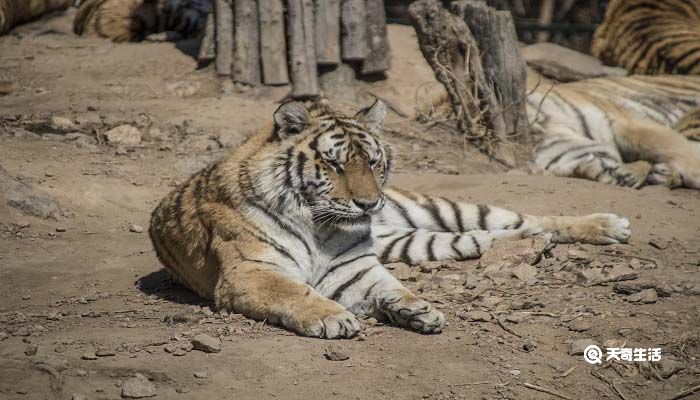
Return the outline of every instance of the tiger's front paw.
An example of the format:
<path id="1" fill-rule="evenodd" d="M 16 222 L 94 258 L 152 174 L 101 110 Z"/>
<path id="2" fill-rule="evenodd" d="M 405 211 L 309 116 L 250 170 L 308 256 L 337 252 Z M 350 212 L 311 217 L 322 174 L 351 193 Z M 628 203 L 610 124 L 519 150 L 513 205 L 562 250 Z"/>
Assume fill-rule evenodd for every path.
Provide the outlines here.
<path id="1" fill-rule="evenodd" d="M 436 334 L 441 333 L 445 325 L 445 318 L 443 313 L 433 308 L 431 304 L 415 296 L 407 290 L 403 290 L 391 294 L 380 301 L 380 311 L 393 323 L 399 326 L 411 329 L 424 334 Z"/>
<path id="2" fill-rule="evenodd" d="M 641 187 L 646 181 L 652 169 L 651 164 L 646 161 L 641 160 L 621 165 L 614 173 L 617 185 L 636 188 Z"/>
<path id="3" fill-rule="evenodd" d="M 668 163 L 658 163 L 653 166 L 652 169 L 647 178 L 646 183 L 654 185 L 664 185 L 670 188 L 675 188 L 683 185 L 683 181 L 680 170 L 674 166 Z"/>

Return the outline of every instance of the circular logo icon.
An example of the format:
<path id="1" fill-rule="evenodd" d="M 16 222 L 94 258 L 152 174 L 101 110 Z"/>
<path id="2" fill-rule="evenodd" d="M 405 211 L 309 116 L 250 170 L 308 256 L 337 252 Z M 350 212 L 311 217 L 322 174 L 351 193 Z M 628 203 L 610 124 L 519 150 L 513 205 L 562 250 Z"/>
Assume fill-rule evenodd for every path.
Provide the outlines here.
<path id="1" fill-rule="evenodd" d="M 602 358 L 603 354 L 601 348 L 596 345 L 590 345 L 585 348 L 584 353 L 584 360 L 590 364 L 602 364 Z"/>

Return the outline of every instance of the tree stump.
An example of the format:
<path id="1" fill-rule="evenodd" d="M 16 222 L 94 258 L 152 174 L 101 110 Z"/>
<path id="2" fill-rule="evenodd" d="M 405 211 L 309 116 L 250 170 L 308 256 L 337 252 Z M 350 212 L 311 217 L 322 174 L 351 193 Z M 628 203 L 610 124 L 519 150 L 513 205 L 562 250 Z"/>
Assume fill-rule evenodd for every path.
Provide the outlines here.
<path id="1" fill-rule="evenodd" d="M 341 38 L 342 50 L 342 59 L 350 61 L 364 60 L 369 51 L 367 45 L 367 12 L 365 0 L 343 0 L 341 4 L 341 16 L 342 34 Z"/>
<path id="2" fill-rule="evenodd" d="M 259 2 L 260 33 L 261 53 L 261 59 L 263 70 L 263 80 L 266 85 L 283 85 L 289 83 L 289 79 L 287 69 L 287 53 L 285 33 L 284 10 L 283 0 L 266 0 Z"/>
<path id="3" fill-rule="evenodd" d="M 319 65 L 336 65 L 341 62 L 340 49 L 340 0 L 316 0 L 316 17 L 315 21 L 316 25 L 316 59 Z"/>
<path id="4" fill-rule="evenodd" d="M 288 0 L 287 9 L 288 11 L 289 47 L 291 66 L 291 74 L 294 84 L 292 92 L 292 97 L 299 98 L 305 98 L 318 96 L 319 91 L 314 32 L 314 19 L 313 0 Z"/>
<path id="5" fill-rule="evenodd" d="M 409 7 L 412 22 L 416 30 L 421 51 L 435 73 L 436 77 L 445 87 L 457 120 L 457 127 L 474 144 L 488 155 L 509 166 L 514 166 L 518 163 L 513 147 L 506 139 L 526 137 L 528 124 L 525 109 L 526 79 L 526 68 L 519 51 L 513 23 L 509 16 L 503 15 L 479 1 L 468 0 L 453 3 L 452 13 L 444 8 L 439 0 L 418 0 Z"/>
<path id="6" fill-rule="evenodd" d="M 217 74 L 224 76 L 230 76 L 231 74 L 233 55 L 233 11 L 228 0 L 215 0 L 214 7 L 216 26 L 216 68 Z"/>
<path id="7" fill-rule="evenodd" d="M 366 0 L 367 18 L 367 33 L 368 53 L 362 64 L 361 73 L 366 75 L 373 74 L 382 73 L 390 69 L 390 52 L 387 34 L 386 19 L 386 15 L 383 0 Z"/>

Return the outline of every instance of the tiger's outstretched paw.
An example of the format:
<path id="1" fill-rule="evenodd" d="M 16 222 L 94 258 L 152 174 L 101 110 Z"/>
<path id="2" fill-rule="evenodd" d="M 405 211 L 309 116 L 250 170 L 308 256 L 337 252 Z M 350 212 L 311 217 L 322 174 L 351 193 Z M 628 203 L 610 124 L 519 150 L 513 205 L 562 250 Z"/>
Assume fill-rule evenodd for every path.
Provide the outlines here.
<path id="1" fill-rule="evenodd" d="M 679 169 L 672 165 L 667 163 L 659 163 L 654 165 L 646 180 L 646 184 L 655 184 L 664 185 L 670 188 L 675 188 L 683 185 L 683 180 Z"/>
<path id="2" fill-rule="evenodd" d="M 648 162 L 643 160 L 633 162 L 621 165 L 615 172 L 616 183 L 621 186 L 639 188 L 646 182 L 648 176 L 652 169 L 652 165 Z"/>
<path id="3" fill-rule="evenodd" d="M 305 328 L 300 330 L 300 333 L 306 336 L 328 339 L 334 339 L 351 338 L 357 335 L 362 329 L 362 325 L 354 314 L 348 311 L 343 310 L 334 312 L 320 318 L 315 319 L 308 324 L 305 324 Z"/>
<path id="4" fill-rule="evenodd" d="M 599 213 L 587 216 L 585 221 L 575 228 L 579 231 L 580 239 L 586 243 L 604 245 L 610 244 L 628 243 L 631 233 L 629 220 L 610 213 Z"/>
<path id="5" fill-rule="evenodd" d="M 445 324 L 445 318 L 443 313 L 433 308 L 430 303 L 417 297 L 406 290 L 394 293 L 380 301 L 380 311 L 393 323 L 400 326 L 411 329 L 424 334 L 437 334 L 442 332 Z"/>

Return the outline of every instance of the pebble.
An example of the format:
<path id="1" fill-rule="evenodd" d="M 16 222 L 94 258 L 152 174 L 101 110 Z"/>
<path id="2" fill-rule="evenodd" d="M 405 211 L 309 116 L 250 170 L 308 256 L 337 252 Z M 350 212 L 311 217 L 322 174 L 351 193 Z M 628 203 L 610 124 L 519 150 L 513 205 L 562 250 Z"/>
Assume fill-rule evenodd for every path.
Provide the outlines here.
<path id="1" fill-rule="evenodd" d="M 577 339 L 571 342 L 571 346 L 569 350 L 569 355 L 575 356 L 576 355 L 583 355 L 586 348 L 590 345 L 594 345 L 597 343 L 592 339 L 587 338 L 583 339 Z"/>
<path id="2" fill-rule="evenodd" d="M 66 232 L 66 228 L 64 227 L 57 227 L 55 228 L 56 232 Z"/>
<path id="3" fill-rule="evenodd" d="M 647 243 L 651 246 L 660 250 L 664 250 L 668 248 L 669 246 L 669 242 L 660 240 L 661 239 L 652 239 Z"/>
<path id="4" fill-rule="evenodd" d="M 576 319 L 569 324 L 569 329 L 572 331 L 578 332 L 582 332 L 590 330 L 592 328 L 592 324 L 590 322 L 583 319 Z"/>
<path id="5" fill-rule="evenodd" d="M 84 360 L 97 360 L 97 355 L 94 353 L 86 353 L 81 356 L 81 358 Z"/>
<path id="6" fill-rule="evenodd" d="M 512 276 L 526 283 L 531 283 L 535 280 L 537 273 L 537 269 L 533 266 L 526 263 L 522 263 L 513 268 L 512 272 Z"/>
<path id="7" fill-rule="evenodd" d="M 87 400 L 87 398 L 85 395 L 77 393 L 75 393 L 71 395 L 71 400 Z"/>
<path id="8" fill-rule="evenodd" d="M 347 353 L 337 346 L 330 346 L 326 348 L 324 354 L 325 358 L 331 361 L 342 361 L 347 360 L 351 357 Z"/>
<path id="9" fill-rule="evenodd" d="M 207 353 L 217 353 L 221 351 L 222 347 L 221 340 L 217 338 L 202 333 L 202 334 L 195 335 L 191 342 L 194 350 L 198 350 Z"/>
<path id="10" fill-rule="evenodd" d="M 463 313 L 458 314 L 459 318 L 472 322 L 488 322 L 492 320 L 490 313 L 483 311 L 474 310 L 476 311 L 471 311 Z"/>
<path id="11" fill-rule="evenodd" d="M 641 303 L 646 304 L 656 303 L 658 300 L 658 295 L 655 289 L 652 288 L 648 289 L 644 289 L 637 293 L 631 294 L 624 299 L 629 302 Z"/>
<path id="12" fill-rule="evenodd" d="M 63 132 L 75 131 L 76 127 L 75 123 L 70 119 L 65 117 L 57 116 L 52 116 L 50 122 L 51 126 L 56 129 Z"/>
<path id="13" fill-rule="evenodd" d="M 516 324 L 524 322 L 529 319 L 530 315 L 526 313 L 518 312 L 508 314 L 505 318 L 505 320 L 510 323 L 514 323 Z"/>
<path id="14" fill-rule="evenodd" d="M 116 354 L 113 350 L 109 349 L 102 348 L 102 349 L 97 350 L 95 354 L 98 357 L 106 357 L 115 356 Z"/>
<path id="15" fill-rule="evenodd" d="M 115 145 L 138 145 L 141 141 L 141 134 L 139 130 L 135 127 L 129 124 L 125 124 L 116 127 L 108 131 L 104 134 L 108 142 Z"/>
<path id="16" fill-rule="evenodd" d="M 198 371 L 194 372 L 194 378 L 204 379 L 208 377 L 208 375 L 207 371 Z"/>
<path id="17" fill-rule="evenodd" d="M 22 300 L 30 300 L 32 296 L 28 294 L 27 294 L 23 296 L 22 295 Z"/>
<path id="18" fill-rule="evenodd" d="M 129 231 L 132 232 L 137 233 L 141 233 L 145 230 L 144 229 L 142 226 L 130 223 L 129 226 Z"/>
<path id="19" fill-rule="evenodd" d="M 151 382 L 144 375 L 137 373 L 135 377 L 124 382 L 122 386 L 121 395 L 124 398 L 143 398 L 156 396 L 156 386 Z"/>
<path id="20" fill-rule="evenodd" d="M 30 356 L 36 355 L 38 351 L 38 347 L 36 344 L 32 344 L 28 346 L 27 347 L 24 352 L 25 355 Z"/>

